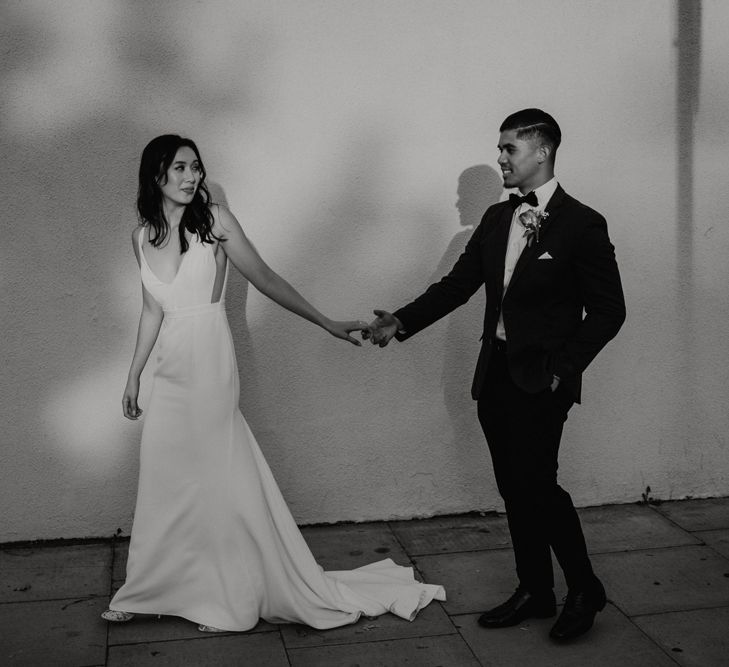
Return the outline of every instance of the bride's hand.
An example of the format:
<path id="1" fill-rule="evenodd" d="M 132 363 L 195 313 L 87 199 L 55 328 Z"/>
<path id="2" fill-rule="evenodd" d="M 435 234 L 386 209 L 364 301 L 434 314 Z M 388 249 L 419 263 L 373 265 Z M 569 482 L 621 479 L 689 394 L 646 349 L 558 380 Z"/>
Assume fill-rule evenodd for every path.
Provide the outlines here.
<path id="1" fill-rule="evenodd" d="M 361 342 L 349 335 L 351 332 L 367 330 L 369 326 L 365 321 L 334 321 L 330 320 L 325 327 L 330 334 L 336 337 L 347 341 L 357 346 L 361 346 Z"/>
<path id="2" fill-rule="evenodd" d="M 122 407 L 124 416 L 131 420 L 137 420 L 141 415 L 143 411 L 138 405 L 139 382 L 131 379 L 129 379 L 125 388 L 122 400 Z"/>

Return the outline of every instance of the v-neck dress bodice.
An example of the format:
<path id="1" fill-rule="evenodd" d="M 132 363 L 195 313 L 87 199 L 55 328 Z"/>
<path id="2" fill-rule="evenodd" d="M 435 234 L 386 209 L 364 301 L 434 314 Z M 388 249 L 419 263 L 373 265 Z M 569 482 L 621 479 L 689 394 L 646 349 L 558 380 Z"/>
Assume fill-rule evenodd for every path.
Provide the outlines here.
<path id="1" fill-rule="evenodd" d="M 149 266 L 143 243 L 143 238 L 149 228 L 143 228 L 138 236 L 141 278 L 145 287 L 166 312 L 194 306 L 211 304 L 217 273 L 217 264 L 213 245 L 201 242 L 196 235 L 191 236 L 188 250 L 184 253 L 176 275 L 171 282 L 164 282 L 157 277 Z M 224 301 L 221 294 L 220 302 Z"/>

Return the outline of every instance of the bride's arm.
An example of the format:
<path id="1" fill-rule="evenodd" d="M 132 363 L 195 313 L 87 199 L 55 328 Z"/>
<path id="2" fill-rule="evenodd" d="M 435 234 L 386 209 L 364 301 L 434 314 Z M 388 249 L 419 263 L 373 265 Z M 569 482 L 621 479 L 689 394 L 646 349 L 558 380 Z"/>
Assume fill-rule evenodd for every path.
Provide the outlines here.
<path id="1" fill-rule="evenodd" d="M 213 210 L 215 220 L 213 230 L 215 234 L 223 239 L 220 244 L 227 257 L 246 279 L 262 293 L 286 309 L 321 327 L 333 335 L 359 346 L 360 342 L 350 336 L 351 332 L 361 330 L 366 327 L 366 323 L 350 321 L 333 321 L 325 316 L 315 308 L 286 281 L 267 265 L 247 238 L 235 217 L 224 207 L 216 205 Z"/>
<path id="2" fill-rule="evenodd" d="M 124 416 L 135 421 L 143 412 L 138 405 L 139 382 L 141 374 L 157 339 L 163 318 L 163 312 L 161 307 L 154 299 L 142 284 L 143 302 L 140 318 L 135 348 L 122 401 L 122 405 Z M 138 247 L 135 234 L 139 232 L 135 230 L 133 237 L 133 246 L 136 258 L 139 264 Z"/>

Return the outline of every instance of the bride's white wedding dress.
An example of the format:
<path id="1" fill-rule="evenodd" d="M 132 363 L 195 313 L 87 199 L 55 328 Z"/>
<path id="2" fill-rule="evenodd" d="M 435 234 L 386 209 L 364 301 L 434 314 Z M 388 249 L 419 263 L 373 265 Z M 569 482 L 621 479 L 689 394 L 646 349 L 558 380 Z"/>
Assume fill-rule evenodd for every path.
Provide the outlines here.
<path id="1" fill-rule="evenodd" d="M 389 559 L 349 571 L 324 572 L 315 561 L 289 511 L 266 462 L 238 406 L 239 393 L 238 376 L 233 343 L 223 303 L 225 270 L 217 270 L 213 247 L 193 237 L 173 281 L 165 284 L 154 275 L 145 259 L 142 241 L 146 228 L 138 235 L 142 283 L 165 311 L 157 343 L 157 365 L 142 435 L 138 495 L 129 551 L 126 582 L 111 600 L 111 610 L 148 614 L 173 615 L 223 630 L 242 631 L 253 628 L 261 618 L 274 623 L 293 622 L 324 629 L 356 622 L 361 615 L 374 616 L 389 612 L 410 620 L 433 599 L 445 600 L 444 588 L 415 581 L 411 568 L 398 566 Z"/>

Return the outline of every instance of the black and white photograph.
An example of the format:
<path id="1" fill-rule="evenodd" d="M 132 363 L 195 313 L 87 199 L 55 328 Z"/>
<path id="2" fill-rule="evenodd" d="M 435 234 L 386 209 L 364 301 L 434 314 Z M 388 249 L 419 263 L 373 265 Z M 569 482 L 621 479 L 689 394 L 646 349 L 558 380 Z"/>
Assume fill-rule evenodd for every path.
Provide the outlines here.
<path id="1" fill-rule="evenodd" d="M 729 248 L 729 4 L 718 0 L 69 0 L 0 0 L 0 143 L 3 159 L 0 265 L 2 379 L 0 401 L 0 664 L 9 666 L 482 667 L 566 666 L 713 667 L 725 664 L 729 643 Z"/>

